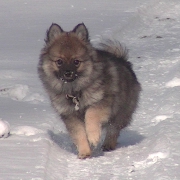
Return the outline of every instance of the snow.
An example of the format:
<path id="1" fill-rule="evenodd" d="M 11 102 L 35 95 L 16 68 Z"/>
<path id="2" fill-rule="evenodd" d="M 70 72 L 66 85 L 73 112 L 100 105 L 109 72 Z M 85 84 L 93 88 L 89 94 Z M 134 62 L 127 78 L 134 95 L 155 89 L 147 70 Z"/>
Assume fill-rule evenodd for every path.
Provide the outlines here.
<path id="1" fill-rule="evenodd" d="M 0 21 L 1 25 L 0 38 L 0 136 L 5 137 L 0 139 L 0 180 L 55 180 L 59 179 L 76 180 L 92 179 L 97 180 L 145 180 L 180 180 L 180 175 L 180 107 L 180 13 L 180 0 L 146 0 L 129 1 L 117 0 L 113 1 L 103 0 L 87 2 L 82 0 L 38 1 L 33 0 L 29 1 L 15 0 L 17 1 L 1 1 Z M 45 32 L 52 22 L 60 24 L 64 30 L 70 30 L 79 23 L 84 22 L 90 32 L 91 39 L 94 44 L 101 40 L 101 36 L 119 40 L 123 44 L 129 49 L 129 60 L 134 64 L 134 69 L 143 88 L 138 109 L 133 118 L 133 123 L 122 132 L 118 140 L 119 143 L 115 151 L 103 153 L 98 148 L 91 159 L 81 160 L 77 159 L 77 152 L 62 122 L 50 106 L 50 102 L 39 81 L 36 70 L 40 51 L 44 43 Z"/>
<path id="2" fill-rule="evenodd" d="M 12 87 L 6 88 L 0 90 L 2 96 L 11 98 L 12 100 L 23 101 L 28 101 L 32 103 L 36 103 L 36 101 L 40 101 L 41 102 L 45 101 L 45 98 L 41 95 L 38 93 L 31 93 L 29 88 L 28 85 L 16 84 Z"/>
<path id="3" fill-rule="evenodd" d="M 166 87 L 171 87 L 169 88 L 173 87 L 180 86 L 180 78 L 174 77 L 172 80 L 166 83 Z"/>
<path id="4" fill-rule="evenodd" d="M 39 133 L 42 133 L 43 131 L 39 129 L 33 127 L 27 126 L 19 126 L 15 128 L 11 131 L 11 134 L 20 135 L 31 136 L 35 135 Z"/>
<path id="5" fill-rule="evenodd" d="M 0 138 L 3 137 L 4 138 L 8 137 L 8 136 L 10 132 L 10 126 L 8 122 L 6 121 L 4 121 L 0 119 Z"/>

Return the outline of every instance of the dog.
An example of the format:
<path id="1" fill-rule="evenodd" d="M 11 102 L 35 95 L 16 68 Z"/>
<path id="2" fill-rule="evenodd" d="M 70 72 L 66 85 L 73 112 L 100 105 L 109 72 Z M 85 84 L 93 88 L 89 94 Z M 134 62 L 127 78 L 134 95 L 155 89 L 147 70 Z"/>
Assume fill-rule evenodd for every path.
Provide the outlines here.
<path id="1" fill-rule="evenodd" d="M 52 105 L 65 124 L 68 131 L 78 151 L 78 158 L 83 159 L 91 156 L 93 148 L 97 147 L 100 142 L 102 134 L 102 129 L 106 128 L 106 136 L 102 145 L 102 150 L 107 151 L 114 150 L 116 147 L 118 137 L 121 130 L 129 125 L 132 119 L 132 116 L 138 104 L 139 96 L 141 90 L 141 86 L 132 68 L 132 64 L 128 60 L 128 52 L 119 42 L 115 41 L 107 40 L 100 44 L 98 48 L 93 47 L 89 38 L 89 33 L 86 27 L 83 23 L 77 25 L 72 31 L 66 32 L 57 24 L 53 23 L 47 31 L 45 42 L 45 46 L 41 50 L 40 58 L 38 66 L 38 71 L 39 77 L 51 101 Z"/>

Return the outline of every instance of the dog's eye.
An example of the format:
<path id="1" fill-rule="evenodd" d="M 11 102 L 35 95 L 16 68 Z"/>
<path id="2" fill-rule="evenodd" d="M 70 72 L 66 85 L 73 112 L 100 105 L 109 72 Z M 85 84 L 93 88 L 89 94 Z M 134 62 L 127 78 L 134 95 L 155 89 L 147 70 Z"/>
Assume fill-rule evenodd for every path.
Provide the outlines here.
<path id="1" fill-rule="evenodd" d="M 58 59 L 56 62 L 57 66 L 61 66 L 63 64 L 63 60 L 62 59 Z"/>
<path id="2" fill-rule="evenodd" d="M 80 65 L 80 61 L 76 59 L 77 60 L 73 60 L 75 61 L 73 62 L 75 66 L 79 66 Z"/>

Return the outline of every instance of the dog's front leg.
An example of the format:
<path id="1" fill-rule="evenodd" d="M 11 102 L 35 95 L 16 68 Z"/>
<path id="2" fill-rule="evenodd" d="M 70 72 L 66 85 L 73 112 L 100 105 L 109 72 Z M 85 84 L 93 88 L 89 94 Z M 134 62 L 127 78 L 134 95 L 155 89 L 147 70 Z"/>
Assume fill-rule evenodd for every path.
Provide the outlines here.
<path id="1" fill-rule="evenodd" d="M 97 146 L 100 140 L 102 128 L 102 124 L 107 123 L 109 119 L 110 113 L 110 108 L 108 107 L 104 107 L 100 105 L 98 106 L 94 106 L 87 109 L 85 116 L 85 123 L 86 131 L 89 143 L 95 147 Z"/>
<path id="2" fill-rule="evenodd" d="M 77 147 L 78 153 L 78 158 L 83 159 L 90 157 L 91 153 L 90 147 L 88 142 L 86 133 L 85 128 L 85 124 L 75 116 L 70 116 L 72 117 L 65 118 L 64 121 L 65 124 L 67 129 L 69 132 L 72 139 L 74 143 Z"/>

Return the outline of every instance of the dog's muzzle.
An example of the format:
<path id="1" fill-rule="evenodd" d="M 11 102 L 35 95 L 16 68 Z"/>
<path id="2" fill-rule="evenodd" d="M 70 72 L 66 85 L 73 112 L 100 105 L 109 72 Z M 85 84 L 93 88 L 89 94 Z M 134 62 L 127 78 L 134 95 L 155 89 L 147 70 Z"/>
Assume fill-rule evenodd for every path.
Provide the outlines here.
<path id="1" fill-rule="evenodd" d="M 70 70 L 65 70 L 67 71 L 64 71 L 61 77 L 61 80 L 65 82 L 73 82 L 78 76 L 75 72 Z"/>

